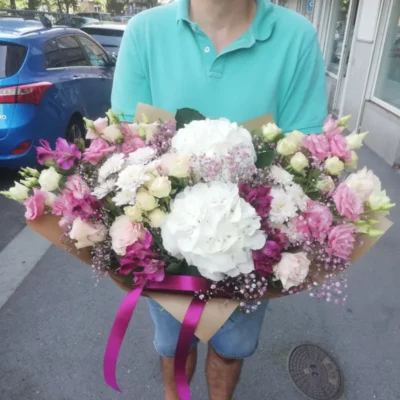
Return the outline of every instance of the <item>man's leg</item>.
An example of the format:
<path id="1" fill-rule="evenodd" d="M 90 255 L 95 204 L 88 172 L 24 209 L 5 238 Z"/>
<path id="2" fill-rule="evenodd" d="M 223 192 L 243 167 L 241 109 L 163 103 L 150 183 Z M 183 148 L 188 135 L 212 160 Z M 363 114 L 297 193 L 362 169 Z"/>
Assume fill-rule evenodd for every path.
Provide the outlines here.
<path id="1" fill-rule="evenodd" d="M 161 356 L 161 364 L 163 381 L 165 389 L 165 396 L 166 400 L 180 400 L 178 396 L 175 384 L 174 369 L 174 359 L 176 347 L 181 327 L 181 324 L 157 303 L 151 299 L 147 299 L 149 310 L 155 326 L 154 347 Z M 189 381 L 192 377 L 195 370 L 197 358 L 197 347 L 198 339 L 194 338 L 192 345 L 192 349 L 189 355 L 187 363 L 187 374 Z"/>
<path id="2" fill-rule="evenodd" d="M 206 375 L 209 392 L 209 400 L 230 400 L 232 397 L 240 376 L 243 360 L 241 359 L 230 359 L 220 356 L 211 345 L 209 345 L 206 363 Z"/>
<path id="3" fill-rule="evenodd" d="M 267 301 L 263 301 L 256 311 L 249 314 L 245 314 L 238 311 L 234 312 L 230 318 L 218 332 L 212 338 L 209 345 L 206 366 L 206 374 L 210 400 L 231 400 L 237 384 L 239 380 L 244 358 L 251 356 L 257 349 L 260 333 L 267 305 Z"/>
<path id="4" fill-rule="evenodd" d="M 174 359 L 161 356 L 161 366 L 162 370 L 163 380 L 165 391 L 165 400 L 180 400 L 176 387 L 175 383 L 174 370 Z M 197 359 L 197 346 L 190 353 L 187 362 L 186 367 L 186 371 L 189 382 L 190 382 L 192 378 L 195 371 Z"/>

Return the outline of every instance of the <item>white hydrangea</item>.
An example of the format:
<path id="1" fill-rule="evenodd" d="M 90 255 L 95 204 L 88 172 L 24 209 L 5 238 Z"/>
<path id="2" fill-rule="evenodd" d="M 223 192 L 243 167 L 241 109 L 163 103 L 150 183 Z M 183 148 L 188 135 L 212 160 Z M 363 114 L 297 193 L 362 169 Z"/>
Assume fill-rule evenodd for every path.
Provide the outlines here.
<path id="1" fill-rule="evenodd" d="M 178 131 L 172 140 L 172 147 L 176 152 L 193 155 L 207 155 L 205 156 L 220 158 L 228 155 L 230 150 L 239 146 L 244 149 L 248 150 L 251 161 L 254 163 L 256 159 L 256 153 L 253 144 L 251 135 L 249 131 L 235 123 L 231 123 L 228 119 L 223 119 L 213 120 L 207 119 L 200 121 L 193 121 Z"/>
<path id="2" fill-rule="evenodd" d="M 228 276 L 234 277 L 242 273 L 249 273 L 254 270 L 252 251 L 263 247 L 266 240 L 265 235 L 260 229 L 260 218 L 253 207 L 241 198 L 240 199 L 237 184 L 215 181 L 208 183 L 198 183 L 192 187 L 188 187 L 182 192 L 177 195 L 171 206 L 171 213 L 164 217 L 161 227 L 161 231 L 164 247 L 172 256 L 186 260 L 189 265 L 193 265 L 197 267 L 201 275 L 212 280 L 221 280 Z"/>

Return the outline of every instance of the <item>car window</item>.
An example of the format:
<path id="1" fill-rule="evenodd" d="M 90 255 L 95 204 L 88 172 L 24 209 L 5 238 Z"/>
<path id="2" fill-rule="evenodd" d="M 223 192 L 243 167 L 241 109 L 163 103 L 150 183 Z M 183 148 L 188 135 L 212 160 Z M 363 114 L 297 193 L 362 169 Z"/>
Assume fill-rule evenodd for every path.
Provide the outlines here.
<path id="1" fill-rule="evenodd" d="M 80 36 L 79 39 L 89 59 L 91 65 L 94 66 L 102 66 L 102 67 L 107 65 L 109 60 L 104 50 L 91 40 L 83 36 Z"/>
<path id="2" fill-rule="evenodd" d="M 94 27 L 82 27 L 81 31 L 82 30 L 90 35 L 104 36 L 113 37 L 117 37 L 122 39 L 124 32 L 123 30 L 117 29 L 110 29 Z"/>
<path id="3" fill-rule="evenodd" d="M 55 39 L 52 39 L 46 43 L 44 47 L 45 61 L 45 65 L 46 69 L 63 67 L 63 63 L 59 49 L 57 43 Z"/>
<path id="4" fill-rule="evenodd" d="M 71 36 L 63 36 L 58 38 L 57 39 L 58 46 L 61 54 L 62 59 L 67 67 L 78 66 L 88 66 L 89 64 L 85 56 L 83 51 L 75 37 Z"/>
<path id="5" fill-rule="evenodd" d="M 17 73 L 20 69 L 25 59 L 27 52 L 27 48 L 23 46 L 0 42 L 0 79 L 3 78 L 9 77 Z"/>

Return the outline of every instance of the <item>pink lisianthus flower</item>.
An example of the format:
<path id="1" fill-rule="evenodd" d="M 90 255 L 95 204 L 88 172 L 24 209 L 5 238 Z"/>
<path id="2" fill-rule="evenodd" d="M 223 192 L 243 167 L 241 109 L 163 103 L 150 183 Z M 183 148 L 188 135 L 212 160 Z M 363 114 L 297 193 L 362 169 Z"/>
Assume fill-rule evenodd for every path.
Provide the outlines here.
<path id="1" fill-rule="evenodd" d="M 296 229 L 300 234 L 306 238 L 312 238 L 317 240 L 322 243 L 325 239 L 332 225 L 333 221 L 333 217 L 331 212 L 327 206 L 316 201 L 310 200 L 307 205 L 307 209 L 301 216 L 296 219 Z"/>
<path id="2" fill-rule="evenodd" d="M 329 115 L 327 118 L 323 127 L 323 131 L 327 137 L 333 137 L 337 135 L 341 135 L 343 133 L 344 127 L 338 126 L 338 121 L 335 120 L 332 116 L 333 115 Z"/>
<path id="3" fill-rule="evenodd" d="M 340 158 L 346 162 L 350 162 L 352 158 L 351 153 L 351 151 L 348 147 L 345 140 L 344 136 L 340 135 L 334 135 L 336 136 L 329 137 L 329 141 L 331 152 L 332 155 Z"/>
<path id="4" fill-rule="evenodd" d="M 39 141 L 41 145 L 36 147 L 37 155 L 37 159 L 40 164 L 42 164 L 47 161 L 55 160 L 57 158 L 57 154 L 56 151 L 52 150 L 48 141 L 41 139 Z"/>
<path id="5" fill-rule="evenodd" d="M 129 142 L 126 142 L 122 144 L 119 149 L 119 152 L 123 153 L 126 156 L 124 157 L 128 157 L 129 154 L 135 151 L 134 145 Z"/>
<path id="6" fill-rule="evenodd" d="M 139 240 L 143 238 L 144 230 L 142 224 L 138 224 L 131 221 L 129 217 L 125 215 L 122 215 L 117 217 L 111 226 L 109 233 L 111 237 L 112 241 L 112 247 L 116 254 L 122 256 L 126 255 L 127 248 Z"/>
<path id="7" fill-rule="evenodd" d="M 104 131 L 108 126 L 108 120 L 105 116 L 104 118 L 99 118 L 93 122 L 95 129 L 95 131 L 89 128 L 86 135 L 86 139 L 90 139 L 92 140 L 98 138 Z"/>
<path id="8" fill-rule="evenodd" d="M 133 144 L 134 150 L 145 147 L 146 145 L 145 141 L 138 136 L 135 136 L 133 139 Z"/>
<path id="9" fill-rule="evenodd" d="M 72 211 L 74 200 L 72 193 L 68 190 L 63 190 L 57 198 L 53 203 L 51 207 L 52 209 L 52 214 L 59 216 L 63 216 L 67 217 L 69 214 L 72 218 Z"/>
<path id="10" fill-rule="evenodd" d="M 111 146 L 104 140 L 100 139 L 96 139 L 91 142 L 90 147 L 85 150 L 84 154 L 83 159 L 93 165 L 96 165 L 102 158 L 116 150 L 116 146 Z"/>
<path id="11" fill-rule="evenodd" d="M 263 217 L 267 217 L 271 209 L 271 204 L 273 197 L 270 195 L 271 189 L 270 187 L 265 187 L 261 186 L 259 187 L 253 188 L 246 184 L 239 184 L 239 192 L 240 196 L 254 208 L 259 216 Z"/>
<path id="12" fill-rule="evenodd" d="M 70 190 L 71 191 L 74 198 L 80 200 L 90 195 L 90 189 L 88 185 L 86 183 L 80 176 L 75 174 L 68 177 L 65 186 L 65 188 Z"/>
<path id="13" fill-rule="evenodd" d="M 360 216 L 364 211 L 362 202 L 358 197 L 345 183 L 341 183 L 334 192 L 332 196 L 337 209 L 340 215 L 346 218 L 350 221 L 355 221 L 359 220 Z"/>
<path id="14" fill-rule="evenodd" d="M 326 136 L 314 134 L 310 134 L 303 139 L 302 145 L 309 150 L 312 155 L 319 160 L 323 161 L 330 156 L 330 146 L 328 138 Z"/>
<path id="15" fill-rule="evenodd" d="M 33 220 L 43 215 L 44 215 L 46 199 L 47 197 L 46 193 L 37 189 L 33 189 L 34 194 L 23 202 L 26 207 L 25 218 L 28 220 Z"/>
<path id="16" fill-rule="evenodd" d="M 82 155 L 78 149 L 75 144 L 69 144 L 66 140 L 62 138 L 58 138 L 56 142 L 57 165 L 58 165 L 65 170 L 69 170 L 73 166 L 76 159 L 80 159 Z"/>
<path id="17" fill-rule="evenodd" d="M 328 237 L 328 243 L 327 252 L 332 255 L 343 259 L 348 260 L 352 252 L 354 247 L 355 239 L 354 235 L 355 229 L 352 225 L 348 224 L 343 224 L 333 227 L 330 231 Z"/>

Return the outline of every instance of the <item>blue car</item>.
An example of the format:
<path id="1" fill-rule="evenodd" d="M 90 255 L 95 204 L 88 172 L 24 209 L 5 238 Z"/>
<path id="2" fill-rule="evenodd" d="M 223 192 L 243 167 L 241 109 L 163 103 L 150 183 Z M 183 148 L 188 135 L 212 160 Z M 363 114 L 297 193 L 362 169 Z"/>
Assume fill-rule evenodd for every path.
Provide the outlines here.
<path id="1" fill-rule="evenodd" d="M 114 62 L 103 48 L 89 36 L 80 30 L 69 28 L 46 28 L 40 25 L 26 23 L 22 20 L 17 24 L 9 18 L 0 18 L 0 166 L 14 169 L 23 166 L 36 164 L 35 146 L 41 138 L 48 140 L 52 145 L 60 135 L 70 141 L 85 136 L 83 116 L 93 119 L 100 117 L 109 109 L 114 68 Z"/>

